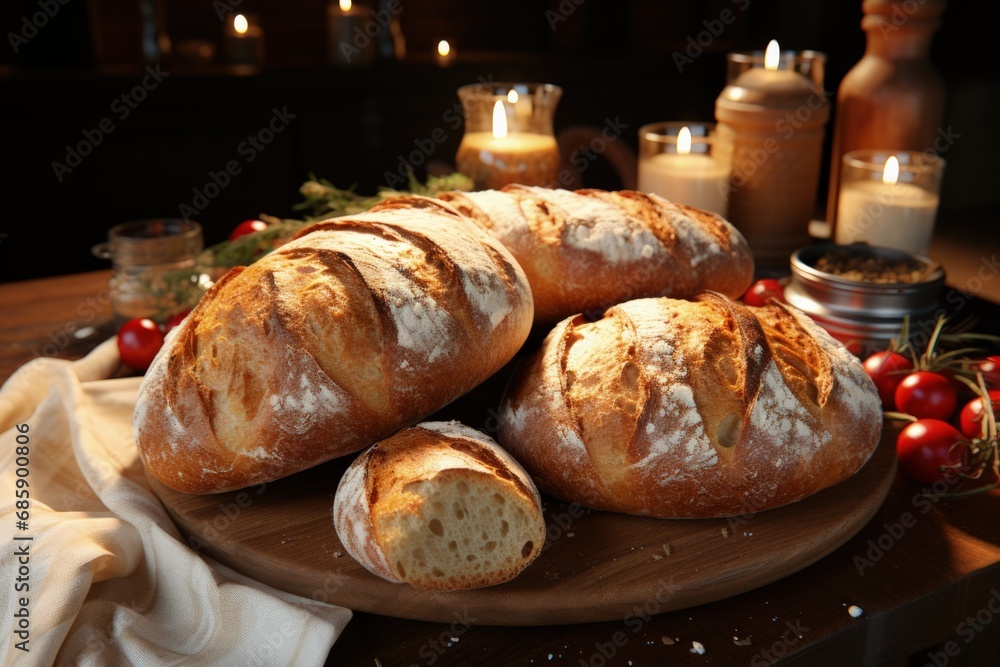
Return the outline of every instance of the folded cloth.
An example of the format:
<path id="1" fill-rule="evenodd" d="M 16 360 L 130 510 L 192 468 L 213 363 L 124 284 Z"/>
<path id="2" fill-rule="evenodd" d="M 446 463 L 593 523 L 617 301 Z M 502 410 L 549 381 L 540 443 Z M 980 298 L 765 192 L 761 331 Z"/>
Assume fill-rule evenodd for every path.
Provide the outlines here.
<path id="1" fill-rule="evenodd" d="M 109 379 L 121 364 L 113 338 L 78 362 L 38 358 L 19 369 L 0 390 L 0 573 L 12 580 L 0 582 L 2 654 L 6 664 L 57 665 L 321 665 L 352 614 L 346 609 L 282 592 L 251 580 L 194 552 L 179 533 L 147 483 L 132 433 L 131 420 L 140 378 Z"/>

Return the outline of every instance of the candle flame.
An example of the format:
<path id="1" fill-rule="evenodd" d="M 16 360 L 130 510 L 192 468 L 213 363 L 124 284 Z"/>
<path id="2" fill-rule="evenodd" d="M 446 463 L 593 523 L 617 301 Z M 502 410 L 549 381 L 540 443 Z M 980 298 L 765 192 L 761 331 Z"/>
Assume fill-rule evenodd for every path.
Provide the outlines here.
<path id="1" fill-rule="evenodd" d="M 768 70 L 773 71 L 778 69 L 780 58 L 780 49 L 777 41 L 772 39 L 768 44 L 765 51 L 764 62 L 765 69 Z"/>
<path id="2" fill-rule="evenodd" d="M 517 91 L 512 88 L 507 94 L 507 100 L 512 104 L 516 104 L 519 98 Z"/>
<path id="3" fill-rule="evenodd" d="M 897 182 L 899 174 L 899 166 L 898 159 L 893 155 L 887 159 L 883 172 L 882 180 L 885 185 L 895 185 Z"/>
<path id="4" fill-rule="evenodd" d="M 494 106 L 492 124 L 492 133 L 494 138 L 503 138 L 507 136 L 507 122 L 505 109 L 502 101 L 497 100 Z"/>
<path id="5" fill-rule="evenodd" d="M 438 42 L 437 48 L 438 54 L 443 57 L 448 56 L 451 50 L 450 43 L 446 40 L 442 40 Z"/>
<path id="6" fill-rule="evenodd" d="M 241 14 L 237 14 L 234 18 L 233 25 L 236 32 L 240 34 L 245 34 L 247 31 L 249 26 L 248 21 L 245 16 Z"/>
<path id="7" fill-rule="evenodd" d="M 347 12 L 351 10 L 352 6 L 352 0 L 339 0 L 339 4 L 340 8 L 343 12 Z"/>
<path id="8" fill-rule="evenodd" d="M 686 126 L 683 126 L 680 130 L 677 137 L 677 154 L 688 154 L 691 152 L 692 142 L 692 137 L 690 129 Z"/>

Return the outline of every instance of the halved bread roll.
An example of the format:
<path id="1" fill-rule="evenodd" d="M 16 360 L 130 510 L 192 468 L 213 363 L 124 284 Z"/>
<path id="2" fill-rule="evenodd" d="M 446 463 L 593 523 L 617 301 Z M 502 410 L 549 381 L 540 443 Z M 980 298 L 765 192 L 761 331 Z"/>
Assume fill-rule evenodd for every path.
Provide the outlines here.
<path id="1" fill-rule="evenodd" d="M 391 582 L 404 582 L 423 589 L 450 590 L 474 588 L 502 583 L 515 577 L 540 553 L 546 534 L 538 490 L 520 465 L 488 436 L 456 422 L 427 422 L 404 430 L 364 451 L 348 468 L 337 489 L 333 510 L 335 529 L 348 552 L 369 571 Z"/>

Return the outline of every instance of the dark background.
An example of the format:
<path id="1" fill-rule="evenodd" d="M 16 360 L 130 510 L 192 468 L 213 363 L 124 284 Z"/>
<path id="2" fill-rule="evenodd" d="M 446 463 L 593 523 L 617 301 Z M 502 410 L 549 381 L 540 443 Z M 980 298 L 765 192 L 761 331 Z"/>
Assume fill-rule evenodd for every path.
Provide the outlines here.
<path id="1" fill-rule="evenodd" d="M 414 149 L 441 127 L 447 140 L 434 148 L 430 159 L 451 164 L 463 131 L 445 120 L 459 86 L 480 79 L 553 82 L 565 88 L 555 119 L 556 132 L 580 125 L 601 128 L 608 117 L 627 125 L 620 141 L 635 151 L 639 125 L 660 120 L 713 119 L 714 100 L 725 84 L 725 54 L 733 50 L 760 49 L 773 37 L 786 49 L 814 49 L 827 53 L 826 89 L 831 92 L 864 52 L 860 0 L 801 1 L 717 0 L 682 2 L 585 0 L 511 0 L 501 3 L 448 0 L 403 0 L 399 19 L 406 40 L 407 58 L 360 69 L 337 69 L 326 62 L 326 4 L 318 0 L 228 1 L 238 12 L 254 13 L 266 32 L 267 60 L 261 69 L 226 66 L 221 48 L 223 27 L 211 0 L 159 2 L 164 27 L 176 50 L 184 40 L 206 39 L 220 49 L 211 65 L 196 67 L 168 59 L 161 68 L 170 75 L 121 121 L 112 103 L 143 80 L 140 2 L 34 0 L 0 3 L 0 115 L 4 145 L 0 178 L 5 213 L 0 235 L 0 282 L 108 267 L 89 253 L 113 225 L 131 219 L 172 215 L 232 159 L 243 169 L 195 219 L 204 225 L 207 244 L 222 240 L 237 223 L 262 213 L 292 217 L 299 186 L 311 172 L 344 187 L 355 184 L 362 193 L 373 193 Z M 944 124 L 961 137 L 948 152 L 941 207 L 948 211 L 990 211 L 984 245 L 1000 246 L 994 211 L 1000 210 L 1000 191 L 994 172 L 1000 141 L 996 111 L 1000 103 L 995 24 L 982 15 L 984 3 L 951 3 L 932 47 L 932 58 L 949 89 Z M 115 127 L 60 183 L 51 166 L 108 117 Z M 296 116 L 251 163 L 237 150 L 241 142 L 267 125 L 276 107 Z M 728 9 L 736 19 L 680 73 L 672 58 Z M 59 9 L 15 54 L 10 34 L 24 34 L 24 20 L 41 11 L 40 3 Z M 586 187 L 620 187 L 615 170 L 599 158 L 581 176 Z M 458 51 L 455 64 L 438 67 L 430 54 L 439 39 L 447 37 Z M 552 30 L 546 11 L 560 14 L 560 7 L 573 9 Z M 825 163 L 820 198 L 825 199 Z"/>

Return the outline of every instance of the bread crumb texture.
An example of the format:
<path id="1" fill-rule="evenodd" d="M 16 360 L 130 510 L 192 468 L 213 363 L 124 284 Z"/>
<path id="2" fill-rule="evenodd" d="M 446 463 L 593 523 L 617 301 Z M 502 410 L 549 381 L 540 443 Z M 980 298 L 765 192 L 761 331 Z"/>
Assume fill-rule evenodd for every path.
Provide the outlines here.
<path id="1" fill-rule="evenodd" d="M 374 445 L 354 462 L 338 488 L 334 504 L 334 521 L 338 535 L 349 553 L 374 574 L 391 581 L 408 583 L 422 589 L 445 590 L 467 589 L 498 584 L 516 577 L 540 552 L 546 535 L 539 494 L 522 467 L 488 437 L 454 421 L 418 424 Z"/>

